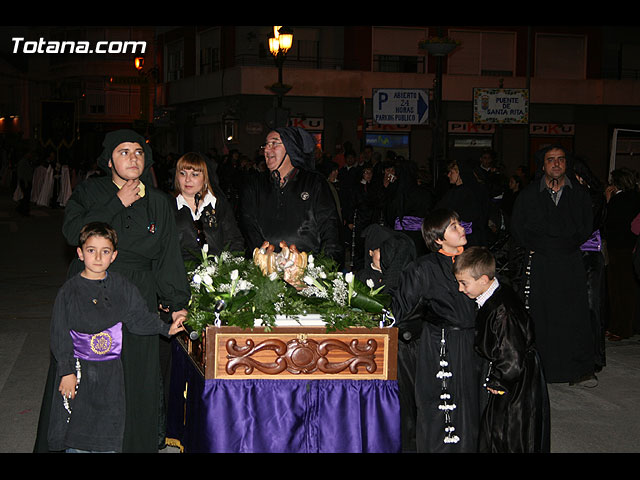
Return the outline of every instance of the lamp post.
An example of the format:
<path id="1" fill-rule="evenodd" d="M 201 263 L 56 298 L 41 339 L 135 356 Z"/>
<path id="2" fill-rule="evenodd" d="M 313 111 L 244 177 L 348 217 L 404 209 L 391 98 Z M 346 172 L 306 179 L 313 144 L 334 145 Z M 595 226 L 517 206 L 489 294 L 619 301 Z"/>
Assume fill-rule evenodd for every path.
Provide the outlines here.
<path id="1" fill-rule="evenodd" d="M 273 35 L 269 39 L 269 49 L 274 58 L 278 71 L 278 82 L 268 88 L 277 95 L 277 105 L 279 109 L 282 105 L 282 98 L 292 87 L 283 85 L 283 66 L 287 53 L 291 47 L 293 42 L 293 32 L 289 27 L 283 26 L 273 26 Z"/>
<path id="2" fill-rule="evenodd" d="M 434 133 L 432 143 L 432 174 L 434 187 L 436 186 L 441 162 L 444 157 L 445 148 L 442 110 L 442 94 L 443 64 L 444 58 L 448 56 L 459 44 L 454 40 L 442 37 L 440 29 L 437 36 L 418 45 L 426 50 L 429 54 L 435 57 L 436 61 L 436 76 L 434 82 L 434 100 L 435 106 Z"/>
<path id="3" fill-rule="evenodd" d="M 154 65 L 154 66 L 145 71 L 144 69 L 145 61 L 145 57 L 136 57 L 134 60 L 134 66 L 137 71 L 139 76 L 141 109 L 140 114 L 140 120 L 147 125 L 155 120 L 157 103 L 157 94 L 156 90 L 158 81 L 158 67 Z M 149 88 L 153 88 L 153 103 L 151 113 L 151 122 L 149 122 Z"/>

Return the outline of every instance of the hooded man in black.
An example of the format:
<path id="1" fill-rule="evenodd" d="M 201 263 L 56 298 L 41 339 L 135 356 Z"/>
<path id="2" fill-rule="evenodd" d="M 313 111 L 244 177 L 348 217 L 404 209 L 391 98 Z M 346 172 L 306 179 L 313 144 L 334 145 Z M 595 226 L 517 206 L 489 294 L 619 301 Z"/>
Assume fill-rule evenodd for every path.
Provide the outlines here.
<path id="1" fill-rule="evenodd" d="M 356 276 L 362 283 L 366 284 L 368 280 L 372 280 L 374 289 L 384 287 L 382 293 L 392 294 L 397 287 L 400 276 L 407 265 L 416 259 L 416 249 L 412 239 L 405 234 L 377 224 L 371 224 L 361 233 L 364 238 L 364 268 L 357 271 Z"/>
<path id="2" fill-rule="evenodd" d="M 116 230 L 119 240 L 119 255 L 109 269 L 119 272 L 136 285 L 146 302 L 150 312 L 158 312 L 159 304 L 175 312 L 187 307 L 190 296 L 190 290 L 180 250 L 174 215 L 174 208 L 166 194 L 152 187 L 150 168 L 153 162 L 151 149 L 143 137 L 134 131 L 125 129 L 107 133 L 103 145 L 104 149 L 97 164 L 107 175 L 88 179 L 76 187 L 65 208 L 63 233 L 70 245 L 76 246 L 82 226 L 95 221 L 105 222 Z M 125 376 L 126 404 L 126 419 L 123 452 L 157 452 L 163 437 L 161 430 L 162 422 L 160 356 L 159 338 L 155 336 L 139 336 L 131 334 L 124 329 L 122 362 Z M 46 429 L 50 397 L 48 380 L 38 429 Z M 46 432 L 38 433 L 35 450 L 45 452 Z M 76 257 L 69 267 L 69 277 L 82 270 L 82 263 Z"/>
<path id="3" fill-rule="evenodd" d="M 340 238 L 340 221 L 335 201 L 327 182 L 315 168 L 313 153 L 315 146 L 315 139 L 301 127 L 281 127 L 269 133 L 266 144 L 263 148 L 268 171 L 258 175 L 246 185 L 240 195 L 240 215 L 239 224 L 244 235 L 249 253 L 267 241 L 279 252 L 281 241 L 295 245 L 300 252 L 321 253 L 334 260 L 341 266 L 344 262 L 344 251 Z"/>
<path id="4" fill-rule="evenodd" d="M 593 387 L 597 382 L 594 373 L 594 343 L 588 302 L 587 279 L 580 248 L 593 232 L 593 217 L 591 200 L 588 191 L 578 183 L 572 174 L 571 159 L 562 146 L 550 146 L 536 153 L 538 175 L 517 197 L 513 210 L 511 231 L 516 242 L 528 251 L 530 265 L 529 284 L 524 287 L 525 300 L 535 324 L 536 340 L 544 368 L 546 378 L 549 383 L 571 382 Z"/>

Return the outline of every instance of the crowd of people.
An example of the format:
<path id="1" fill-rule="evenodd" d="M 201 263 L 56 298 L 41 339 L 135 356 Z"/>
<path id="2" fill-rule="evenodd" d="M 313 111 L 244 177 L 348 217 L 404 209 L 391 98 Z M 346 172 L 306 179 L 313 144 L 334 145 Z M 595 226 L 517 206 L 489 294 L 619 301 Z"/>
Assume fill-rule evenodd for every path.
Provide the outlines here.
<path id="1" fill-rule="evenodd" d="M 87 275 L 88 264 L 79 238 L 87 225 L 105 225 L 117 235 L 110 248 L 118 254 L 107 265 L 118 281 L 133 283 L 149 313 L 160 313 L 175 333 L 190 301 L 184 262 L 192 261 L 205 243 L 214 255 L 224 250 L 250 252 L 268 242 L 278 248 L 280 242 L 334 259 L 341 269 L 383 287 L 392 299 L 391 309 L 399 329 L 398 380 L 401 400 L 402 450 L 420 452 L 549 451 L 549 418 L 546 382 L 596 387 L 596 374 L 606 365 L 605 340 L 616 341 L 637 334 L 638 244 L 640 229 L 640 192 L 637 172 L 624 167 L 614 170 L 607 187 L 597 179 L 584 159 L 575 158 L 561 146 L 548 146 L 536 154 L 534 168 L 522 167 L 509 176 L 498 166 L 495 152 L 483 151 L 479 158 L 458 160 L 446 165 L 447 175 L 434 184 L 427 169 L 390 151 L 383 156 L 368 146 L 358 153 L 348 144 L 333 157 L 321 152 L 314 137 L 301 128 L 285 127 L 271 131 L 254 159 L 235 151 L 221 157 L 214 152 L 171 155 L 154 162 L 152 150 L 143 137 L 130 129 L 107 133 L 97 165 L 99 172 L 85 176 L 66 197 L 63 232 L 69 244 L 78 247 L 78 257 L 69 269 L 69 283 Z M 163 441 L 164 390 L 168 381 L 168 347 L 163 336 L 142 334 L 125 322 L 122 331 L 121 369 L 108 373 L 122 383 L 126 415 L 116 434 L 123 442 L 91 443 L 83 430 L 61 425 L 60 392 L 76 399 L 68 384 L 60 382 L 61 373 L 72 374 L 68 354 L 76 345 L 53 349 L 35 451 L 55 449 L 93 450 L 108 443 L 110 451 L 156 451 Z M 79 285 L 83 304 L 75 312 L 109 301 Z M 27 193 L 29 173 L 24 164 L 16 187 Z M 85 334 L 98 327 L 66 321 Z M 28 200 L 15 198 L 23 214 Z"/>

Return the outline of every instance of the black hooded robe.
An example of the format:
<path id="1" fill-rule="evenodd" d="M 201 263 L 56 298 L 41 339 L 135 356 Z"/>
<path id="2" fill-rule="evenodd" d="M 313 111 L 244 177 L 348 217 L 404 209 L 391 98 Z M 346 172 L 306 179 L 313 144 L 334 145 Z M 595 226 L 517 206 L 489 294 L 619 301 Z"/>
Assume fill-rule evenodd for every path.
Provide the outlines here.
<path id="1" fill-rule="evenodd" d="M 364 267 L 356 272 L 356 277 L 365 285 L 369 279 L 373 281 L 375 289 L 384 287 L 381 291 L 386 294 L 392 294 L 396 288 L 401 274 L 405 267 L 417 257 L 414 242 L 406 234 L 373 223 L 365 229 L 362 234 L 364 238 Z M 372 259 L 368 252 L 380 248 L 380 272 L 372 267 Z"/>
<path id="2" fill-rule="evenodd" d="M 336 205 L 328 184 L 318 172 L 297 169 L 284 187 L 276 186 L 267 172 L 261 173 L 251 182 L 245 185 L 240 197 L 240 226 L 250 253 L 267 241 L 279 251 L 281 240 L 290 245 L 294 244 L 300 252 L 314 253 L 318 254 L 323 252 L 325 256 L 333 259 L 339 264 L 344 263 L 344 250 L 340 240 L 340 224 Z"/>
<path id="3" fill-rule="evenodd" d="M 392 310 L 401 340 L 398 353 L 398 380 L 400 388 L 402 444 L 403 452 L 434 453 L 473 453 L 477 451 L 479 424 L 484 400 L 482 385 L 487 364 L 474 350 L 476 303 L 458 290 L 458 283 L 452 271 L 452 258 L 440 253 L 430 253 L 409 264 L 401 276 L 392 303 Z M 446 390 L 451 396 L 447 403 L 457 406 L 450 414 L 453 433 L 460 440 L 454 444 L 445 442 L 447 424 L 444 411 L 440 407 L 443 403 L 443 380 L 437 377 L 440 367 L 443 331 L 446 351 L 445 357 L 451 377 L 447 379 Z"/>
<path id="4" fill-rule="evenodd" d="M 157 312 L 159 304 L 170 307 L 173 311 L 188 307 L 190 292 L 176 229 L 174 207 L 165 193 L 153 188 L 150 179 L 145 176 L 152 164 L 151 151 L 142 137 L 134 132 L 126 130 L 108 133 L 104 143 L 105 149 L 97 164 L 109 175 L 87 179 L 76 187 L 65 208 L 63 233 L 70 245 L 77 245 L 80 231 L 88 222 L 99 221 L 109 223 L 118 233 L 118 256 L 109 269 L 123 275 L 136 285 L 145 300 L 150 312 Z M 125 379 L 126 413 L 123 452 L 157 452 L 160 439 L 161 383 L 159 336 L 135 336 L 124 329 L 122 361 Z M 118 188 L 112 181 L 108 160 L 114 147 L 125 141 L 137 142 L 145 148 L 145 164 L 142 179 L 145 186 L 145 195 L 126 209 L 117 196 Z M 57 389 L 55 361 L 53 358 L 43 400 L 35 451 L 47 451 L 46 431 L 50 406 L 50 389 Z M 82 270 L 83 263 L 76 257 L 69 266 L 69 277 Z"/>
<path id="5" fill-rule="evenodd" d="M 487 388 L 506 392 L 502 395 L 487 393 L 488 402 L 483 412 L 479 435 L 479 453 L 550 453 L 550 408 L 547 388 L 541 364 L 535 345 L 535 336 L 533 322 L 515 292 L 508 287 L 500 285 L 479 309 L 476 321 L 475 350 L 491 364 L 486 383 Z"/>
<path id="6" fill-rule="evenodd" d="M 546 188 L 540 188 L 544 178 L 539 177 L 522 190 L 515 202 L 512 219 L 512 233 L 516 242 L 531 252 L 529 307 L 535 326 L 537 345 L 544 367 L 546 380 L 551 383 L 570 382 L 594 373 L 594 344 L 587 288 L 587 279 L 580 247 L 592 234 L 593 218 L 591 200 L 587 190 L 575 181 L 564 187 L 557 207 Z"/>
<path id="7" fill-rule="evenodd" d="M 298 128 L 288 127 L 277 129 L 294 168 L 284 186 L 280 186 L 278 179 L 274 180 L 270 172 L 261 172 L 245 185 L 240 195 L 240 213 L 239 226 L 244 236 L 249 255 L 267 240 L 278 252 L 280 241 L 286 242 L 289 246 L 293 244 L 301 252 L 320 254 L 333 259 L 341 266 L 344 262 L 344 250 L 340 235 L 341 224 L 335 200 L 326 179 L 314 168 L 312 155 L 315 143 L 309 133 Z"/>

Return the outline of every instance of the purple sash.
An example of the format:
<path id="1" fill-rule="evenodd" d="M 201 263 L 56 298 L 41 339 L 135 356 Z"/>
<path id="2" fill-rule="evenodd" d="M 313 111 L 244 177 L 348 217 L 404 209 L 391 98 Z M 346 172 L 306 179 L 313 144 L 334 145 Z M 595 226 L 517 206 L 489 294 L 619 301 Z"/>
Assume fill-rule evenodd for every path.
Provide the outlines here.
<path id="1" fill-rule="evenodd" d="M 460 221 L 460 225 L 464 228 L 466 236 L 472 233 L 472 222 L 466 222 Z"/>
<path id="2" fill-rule="evenodd" d="M 116 359 L 120 357 L 122 345 L 122 323 L 120 322 L 112 327 L 101 332 L 93 334 L 86 334 L 70 330 L 74 346 L 74 353 L 75 357 L 85 360 L 94 361 L 103 361 Z"/>
<path id="3" fill-rule="evenodd" d="M 411 216 L 405 216 L 401 218 L 399 216 L 395 221 L 394 230 L 399 231 L 405 230 L 406 231 L 420 231 L 422 226 L 423 218 L 419 217 Z"/>
<path id="4" fill-rule="evenodd" d="M 600 231 L 597 230 L 592 233 L 591 237 L 579 248 L 583 251 L 600 251 L 602 246 Z"/>

